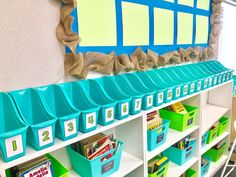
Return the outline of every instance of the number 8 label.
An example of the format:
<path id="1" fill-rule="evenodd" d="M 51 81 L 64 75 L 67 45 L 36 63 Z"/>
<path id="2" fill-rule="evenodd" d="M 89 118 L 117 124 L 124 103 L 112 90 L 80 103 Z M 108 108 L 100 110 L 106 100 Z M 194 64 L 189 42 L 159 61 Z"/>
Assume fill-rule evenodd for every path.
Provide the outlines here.
<path id="1" fill-rule="evenodd" d="M 23 153 L 23 148 L 22 135 L 17 135 L 19 136 L 16 136 L 9 138 L 5 140 L 5 145 L 7 158 L 9 158 L 19 154 Z"/>
<path id="2" fill-rule="evenodd" d="M 77 133 L 77 129 L 76 120 L 75 118 L 68 120 L 64 122 L 64 126 L 65 136 L 66 137 L 73 135 Z"/>
<path id="3" fill-rule="evenodd" d="M 39 146 L 41 147 L 49 144 L 53 142 L 53 140 L 52 127 L 51 126 L 41 129 L 38 130 L 39 142 Z"/>

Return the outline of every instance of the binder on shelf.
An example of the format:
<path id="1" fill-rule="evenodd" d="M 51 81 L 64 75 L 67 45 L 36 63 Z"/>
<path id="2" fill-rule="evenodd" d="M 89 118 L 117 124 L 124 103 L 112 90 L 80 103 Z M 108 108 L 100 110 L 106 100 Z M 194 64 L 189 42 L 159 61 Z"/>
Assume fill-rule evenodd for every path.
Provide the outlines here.
<path id="1" fill-rule="evenodd" d="M 46 148 L 53 145 L 54 144 L 55 132 L 55 127 L 57 119 L 52 114 L 48 113 L 44 104 L 39 94 L 35 89 L 29 88 L 29 89 L 13 91 L 9 93 L 13 98 L 16 104 L 16 106 L 23 120 L 28 123 L 30 127 L 28 132 L 27 133 L 27 141 L 34 149 L 39 150 Z"/>

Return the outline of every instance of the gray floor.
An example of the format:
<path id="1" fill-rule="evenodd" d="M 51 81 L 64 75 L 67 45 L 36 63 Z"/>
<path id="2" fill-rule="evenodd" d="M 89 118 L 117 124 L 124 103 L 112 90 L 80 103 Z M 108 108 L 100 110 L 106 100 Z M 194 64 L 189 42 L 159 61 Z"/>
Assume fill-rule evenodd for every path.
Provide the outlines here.
<path id="1" fill-rule="evenodd" d="M 227 177 L 236 177 L 236 167 L 235 170 Z M 220 177 L 221 173 L 222 170 L 221 170 L 213 177 Z M 225 174 L 226 174 L 226 173 L 225 172 Z"/>

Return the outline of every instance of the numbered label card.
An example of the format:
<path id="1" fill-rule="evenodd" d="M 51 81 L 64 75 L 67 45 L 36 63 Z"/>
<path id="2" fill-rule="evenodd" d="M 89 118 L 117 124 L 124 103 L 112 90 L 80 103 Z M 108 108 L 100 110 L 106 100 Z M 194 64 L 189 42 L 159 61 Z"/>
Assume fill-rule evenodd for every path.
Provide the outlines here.
<path id="1" fill-rule="evenodd" d="M 201 90 L 201 81 L 199 81 L 198 84 L 198 90 Z"/>
<path id="2" fill-rule="evenodd" d="M 193 82 L 191 85 L 191 92 L 194 92 L 195 86 L 195 84 Z"/>
<path id="3" fill-rule="evenodd" d="M 105 122 L 108 122 L 114 120 L 114 109 L 112 106 L 111 108 L 107 108 L 105 111 Z"/>
<path id="4" fill-rule="evenodd" d="M 128 115 L 129 110 L 129 106 L 128 102 L 121 104 L 121 116 L 125 116 Z"/>
<path id="5" fill-rule="evenodd" d="M 159 105 L 161 103 L 163 103 L 163 98 L 164 100 L 163 96 L 164 98 L 164 93 L 162 92 L 158 94 L 158 101 Z"/>
<path id="6" fill-rule="evenodd" d="M 180 87 L 177 87 L 176 90 L 176 96 L 179 97 L 180 95 Z"/>
<path id="7" fill-rule="evenodd" d="M 50 127 L 43 128 L 38 130 L 39 140 L 39 146 L 41 147 L 49 144 L 53 142 L 52 126 L 48 126 Z"/>
<path id="8" fill-rule="evenodd" d="M 86 114 L 86 129 L 92 128 L 96 126 L 96 113 L 94 112 L 92 113 Z"/>
<path id="9" fill-rule="evenodd" d="M 204 82 L 204 88 L 206 88 L 208 84 L 208 79 L 205 79 Z"/>
<path id="10" fill-rule="evenodd" d="M 209 84 L 211 87 L 212 83 L 212 78 L 209 78 Z"/>
<path id="11" fill-rule="evenodd" d="M 149 107 L 153 105 L 153 95 L 151 95 L 147 97 L 147 107 Z"/>
<path id="12" fill-rule="evenodd" d="M 168 90 L 168 98 L 167 96 L 168 100 L 170 100 L 172 99 L 172 90 Z"/>
<path id="13" fill-rule="evenodd" d="M 7 139 L 5 139 L 5 145 L 7 158 L 10 158 L 16 155 L 23 153 L 23 148 L 22 135 L 18 135 Z"/>
<path id="14" fill-rule="evenodd" d="M 184 88 L 184 94 L 187 94 L 188 92 L 188 85 L 185 85 Z"/>
<path id="15" fill-rule="evenodd" d="M 64 127 L 65 129 L 64 128 L 65 133 L 65 137 L 66 137 L 76 134 L 77 132 L 76 118 L 75 118 L 68 120 L 64 122 Z"/>
<path id="16" fill-rule="evenodd" d="M 214 77 L 214 84 L 217 84 L 217 77 Z"/>
<path id="17" fill-rule="evenodd" d="M 137 99 L 135 101 L 135 109 L 133 110 L 137 111 L 141 110 L 141 98 Z"/>
<path id="18" fill-rule="evenodd" d="M 226 74 L 223 74 L 223 81 L 227 80 L 226 79 Z"/>

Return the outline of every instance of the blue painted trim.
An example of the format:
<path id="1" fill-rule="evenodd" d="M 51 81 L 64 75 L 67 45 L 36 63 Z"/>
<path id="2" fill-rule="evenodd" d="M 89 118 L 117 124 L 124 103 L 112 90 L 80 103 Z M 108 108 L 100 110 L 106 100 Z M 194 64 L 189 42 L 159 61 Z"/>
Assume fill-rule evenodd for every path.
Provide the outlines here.
<path id="1" fill-rule="evenodd" d="M 212 9 L 212 5 L 208 11 L 201 9 L 197 9 L 197 0 L 194 0 L 194 7 L 190 7 L 183 5 L 178 4 L 178 0 L 175 0 L 174 3 L 169 2 L 161 0 L 116 0 L 116 10 L 117 32 L 117 46 L 77 46 L 76 52 L 89 52 L 87 51 L 97 52 L 108 53 L 114 50 L 118 55 L 124 53 L 130 54 L 138 47 L 142 47 L 143 51 L 144 50 L 150 49 L 161 54 L 171 51 L 176 50 L 181 47 L 182 48 L 186 48 L 192 46 L 192 47 L 197 46 L 207 47 L 209 44 L 195 44 L 196 28 L 196 15 L 201 15 L 210 17 Z M 149 7 L 149 19 L 150 23 L 149 30 L 149 38 L 150 46 L 123 46 L 123 35 L 122 12 L 122 5 L 121 7 L 122 2 L 128 2 L 146 5 Z M 174 11 L 174 45 L 154 45 L 154 7 L 161 8 Z M 193 14 L 193 35 L 192 44 L 186 45 L 177 45 L 177 37 L 178 33 L 177 29 L 178 25 L 178 19 L 177 12 L 183 12 Z M 73 32 L 79 33 L 77 15 L 77 10 L 75 9 L 72 13 L 72 15 L 75 19 L 72 26 Z M 210 18 L 209 19 L 209 35 L 211 30 L 210 25 Z M 66 52 L 70 52 L 69 49 L 66 49 Z M 209 1 L 212 3 L 212 0 Z"/>

